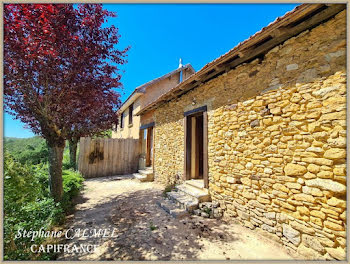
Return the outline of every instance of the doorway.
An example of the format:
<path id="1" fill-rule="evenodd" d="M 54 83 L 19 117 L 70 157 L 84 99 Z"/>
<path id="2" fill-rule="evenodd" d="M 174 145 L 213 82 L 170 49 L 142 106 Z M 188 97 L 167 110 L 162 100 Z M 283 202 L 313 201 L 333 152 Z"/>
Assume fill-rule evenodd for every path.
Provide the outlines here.
<path id="1" fill-rule="evenodd" d="M 150 128 L 145 129 L 146 133 L 146 167 L 148 167 L 152 166 L 153 156 L 153 127 L 148 127 Z"/>
<path id="2" fill-rule="evenodd" d="M 154 126 L 154 122 L 147 124 L 140 127 L 140 139 L 141 153 L 140 158 L 142 161 L 143 166 L 139 166 L 143 168 L 146 167 L 153 167 L 153 142 Z"/>
<path id="3" fill-rule="evenodd" d="M 195 109 L 188 112 L 184 113 L 185 117 L 185 166 L 184 176 L 185 180 L 200 180 L 204 181 L 204 187 L 208 187 L 207 162 L 207 116 L 206 107 L 200 107 L 202 108 Z"/>

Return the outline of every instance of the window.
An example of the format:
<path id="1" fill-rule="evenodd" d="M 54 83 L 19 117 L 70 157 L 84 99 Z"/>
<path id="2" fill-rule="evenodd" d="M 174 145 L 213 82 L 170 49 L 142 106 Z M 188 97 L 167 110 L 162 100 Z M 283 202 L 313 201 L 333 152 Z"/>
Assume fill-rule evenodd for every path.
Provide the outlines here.
<path id="1" fill-rule="evenodd" d="M 129 125 L 131 125 L 133 121 L 133 105 L 132 103 L 129 107 Z"/>
<path id="2" fill-rule="evenodd" d="M 120 119 L 120 128 L 122 129 L 123 128 L 124 116 L 124 112 L 122 112 Z"/>
<path id="3" fill-rule="evenodd" d="M 117 131 L 118 125 L 118 121 L 117 120 L 113 126 L 113 129 L 116 133 Z"/>

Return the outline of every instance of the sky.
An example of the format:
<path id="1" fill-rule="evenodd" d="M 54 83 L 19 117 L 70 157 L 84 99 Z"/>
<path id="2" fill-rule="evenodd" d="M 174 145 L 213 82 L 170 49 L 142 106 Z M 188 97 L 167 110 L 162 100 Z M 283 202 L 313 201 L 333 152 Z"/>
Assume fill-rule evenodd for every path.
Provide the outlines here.
<path id="1" fill-rule="evenodd" d="M 128 63 L 121 67 L 122 75 L 123 90 L 119 90 L 123 102 L 136 87 L 165 74 L 177 68 L 181 57 L 183 64 L 190 63 L 196 71 L 200 70 L 203 66 L 225 53 L 273 21 L 278 17 L 293 9 L 298 4 L 104 4 L 104 8 L 117 12 L 117 18 L 110 18 L 106 25 L 115 25 L 119 30 L 120 37 L 119 50 L 130 46 L 127 59 Z M 4 136 L 21 138 L 35 136 L 30 130 L 23 128 L 24 124 L 17 120 L 13 120 L 11 115 L 4 113 Z"/>

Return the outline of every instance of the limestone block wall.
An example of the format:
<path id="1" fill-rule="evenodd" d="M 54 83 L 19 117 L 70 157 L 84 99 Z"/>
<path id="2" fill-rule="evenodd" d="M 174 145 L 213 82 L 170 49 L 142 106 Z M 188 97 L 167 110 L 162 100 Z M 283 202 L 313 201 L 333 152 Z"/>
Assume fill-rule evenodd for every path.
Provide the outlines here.
<path id="1" fill-rule="evenodd" d="M 213 200 L 219 201 L 221 206 L 225 211 L 225 216 L 235 218 L 249 228 L 261 228 L 271 233 L 288 247 L 311 259 L 344 259 L 346 243 L 346 66 L 345 50 L 346 46 L 346 20 L 344 11 L 327 22 L 290 39 L 267 53 L 263 60 L 258 60 L 242 65 L 155 110 L 154 116 L 156 124 L 155 131 L 155 180 L 165 184 L 173 183 L 181 181 L 184 167 L 184 137 L 183 112 L 207 104 L 208 112 L 208 143 L 209 189 Z"/>

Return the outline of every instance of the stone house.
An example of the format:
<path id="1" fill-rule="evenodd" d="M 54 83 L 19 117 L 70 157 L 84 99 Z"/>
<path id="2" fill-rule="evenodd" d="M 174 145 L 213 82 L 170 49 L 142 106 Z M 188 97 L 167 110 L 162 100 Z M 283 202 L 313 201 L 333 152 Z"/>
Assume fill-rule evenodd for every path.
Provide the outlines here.
<path id="1" fill-rule="evenodd" d="M 250 229 L 260 228 L 269 232 L 289 248 L 311 259 L 345 259 L 346 239 L 346 4 L 303 4 L 279 18 L 225 54 L 206 65 L 202 69 L 139 110 L 135 115 L 152 119 L 154 139 L 154 180 L 164 184 L 182 184 L 184 194 L 193 188 L 198 193 L 207 192 L 212 200 L 218 202 L 226 217 L 234 218 Z"/>
<path id="2" fill-rule="evenodd" d="M 134 114 L 147 105 L 151 103 L 161 95 L 167 92 L 196 71 L 193 68 L 190 64 L 182 65 L 181 60 L 178 68 L 160 77 L 150 81 L 136 88 L 130 95 L 118 110 L 119 118 L 118 126 L 116 126 L 112 132 L 112 138 L 126 139 L 127 138 L 140 139 L 140 146 L 141 151 L 140 156 L 140 169 L 144 169 L 145 166 L 151 166 L 153 157 L 152 153 L 153 127 L 154 124 L 151 110 L 148 115 L 138 116 Z"/>

